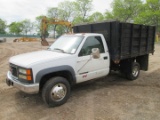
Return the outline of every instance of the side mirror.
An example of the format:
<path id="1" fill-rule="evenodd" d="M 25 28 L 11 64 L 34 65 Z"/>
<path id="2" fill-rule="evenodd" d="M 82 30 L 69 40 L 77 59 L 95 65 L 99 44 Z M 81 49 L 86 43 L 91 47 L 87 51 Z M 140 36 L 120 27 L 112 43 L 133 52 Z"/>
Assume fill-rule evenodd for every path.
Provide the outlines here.
<path id="1" fill-rule="evenodd" d="M 100 58 L 100 52 L 99 48 L 92 48 L 92 55 L 94 59 L 96 59 Z"/>

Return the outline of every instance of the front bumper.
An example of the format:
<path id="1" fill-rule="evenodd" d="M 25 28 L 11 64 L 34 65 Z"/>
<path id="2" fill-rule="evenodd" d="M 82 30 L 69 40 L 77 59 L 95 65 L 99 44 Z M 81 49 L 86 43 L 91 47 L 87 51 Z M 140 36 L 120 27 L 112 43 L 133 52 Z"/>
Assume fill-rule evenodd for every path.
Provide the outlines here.
<path id="1" fill-rule="evenodd" d="M 13 78 L 10 71 L 8 71 L 6 81 L 7 85 L 10 86 L 11 85 L 22 91 L 26 93 L 32 94 L 40 92 L 39 91 L 39 84 L 28 84 L 22 83 Z"/>

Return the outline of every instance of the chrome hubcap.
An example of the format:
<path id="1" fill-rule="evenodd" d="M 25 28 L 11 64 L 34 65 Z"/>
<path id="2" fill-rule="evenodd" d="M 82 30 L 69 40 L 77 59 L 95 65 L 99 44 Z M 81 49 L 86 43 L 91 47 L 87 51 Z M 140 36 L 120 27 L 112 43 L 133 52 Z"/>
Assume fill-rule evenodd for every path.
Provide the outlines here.
<path id="1" fill-rule="evenodd" d="M 138 75 L 139 71 L 138 67 L 136 65 L 133 69 L 132 73 L 134 77 L 135 76 L 136 77 Z"/>
<path id="2" fill-rule="evenodd" d="M 54 86 L 53 87 L 51 91 L 51 96 L 52 100 L 56 101 L 60 101 L 61 100 L 66 96 L 67 90 L 66 86 L 64 84 L 60 83 L 58 84 L 57 84 Z"/>

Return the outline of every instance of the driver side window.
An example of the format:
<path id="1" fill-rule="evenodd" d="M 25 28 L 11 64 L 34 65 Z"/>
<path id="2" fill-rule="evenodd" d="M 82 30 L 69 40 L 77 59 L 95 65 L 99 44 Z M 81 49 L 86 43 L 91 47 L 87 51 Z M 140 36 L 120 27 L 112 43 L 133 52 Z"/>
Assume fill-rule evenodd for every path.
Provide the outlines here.
<path id="1" fill-rule="evenodd" d="M 104 53 L 104 48 L 101 37 L 99 36 L 91 36 L 87 38 L 79 54 L 79 58 L 81 56 L 86 56 L 91 54 L 92 48 L 99 48 L 100 52 L 100 53 Z"/>

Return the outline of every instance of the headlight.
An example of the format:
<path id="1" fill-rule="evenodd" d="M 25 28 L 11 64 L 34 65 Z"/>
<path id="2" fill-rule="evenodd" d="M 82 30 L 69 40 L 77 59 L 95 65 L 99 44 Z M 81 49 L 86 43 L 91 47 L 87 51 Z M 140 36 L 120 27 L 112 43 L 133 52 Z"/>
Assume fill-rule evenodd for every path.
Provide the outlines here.
<path id="1" fill-rule="evenodd" d="M 31 73 L 31 69 L 29 69 L 19 68 L 19 73 L 26 74 L 26 75 L 30 75 Z"/>
<path id="2" fill-rule="evenodd" d="M 27 80 L 30 81 L 32 80 L 32 73 L 31 69 L 18 68 L 20 69 L 18 69 L 19 75 L 17 76 L 21 79 Z"/>
<path id="3" fill-rule="evenodd" d="M 26 74 L 26 69 L 20 68 L 19 69 L 19 73 Z"/>
<path id="4" fill-rule="evenodd" d="M 27 76 L 25 75 L 19 74 L 19 78 L 23 79 L 27 79 Z"/>

